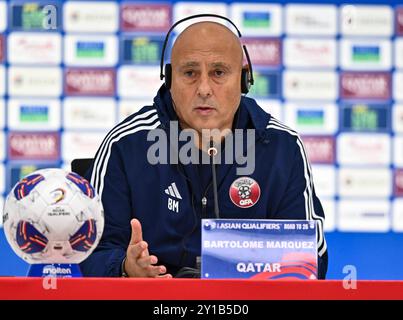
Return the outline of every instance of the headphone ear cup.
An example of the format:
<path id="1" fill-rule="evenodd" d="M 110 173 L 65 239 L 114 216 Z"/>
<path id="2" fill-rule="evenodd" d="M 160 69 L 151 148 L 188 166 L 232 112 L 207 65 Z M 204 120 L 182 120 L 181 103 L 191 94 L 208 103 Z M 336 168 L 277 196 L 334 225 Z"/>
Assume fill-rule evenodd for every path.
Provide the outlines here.
<path id="1" fill-rule="evenodd" d="M 171 88 L 172 76 L 172 67 L 170 63 L 169 63 L 165 65 L 164 73 L 165 85 L 167 89 L 169 89 Z"/>
<path id="2" fill-rule="evenodd" d="M 244 68 L 242 68 L 241 77 L 241 93 L 243 93 L 245 94 L 249 92 L 250 87 L 249 74 L 248 69 Z"/>

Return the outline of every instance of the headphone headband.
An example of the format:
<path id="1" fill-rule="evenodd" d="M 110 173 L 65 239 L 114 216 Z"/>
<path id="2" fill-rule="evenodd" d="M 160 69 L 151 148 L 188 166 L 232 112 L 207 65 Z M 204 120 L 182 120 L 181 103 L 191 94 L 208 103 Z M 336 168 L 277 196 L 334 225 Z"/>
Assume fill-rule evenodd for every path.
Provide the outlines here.
<path id="1" fill-rule="evenodd" d="M 160 79 L 163 80 L 165 76 L 163 72 L 165 52 L 167 44 L 168 43 L 170 34 L 171 34 L 175 27 L 185 21 L 202 17 L 212 17 L 221 19 L 225 20 L 231 24 L 234 27 L 238 34 L 239 39 L 240 38 L 242 37 L 241 33 L 235 24 L 228 18 L 227 17 L 215 14 L 196 14 L 198 15 L 194 15 L 186 17 L 178 21 L 171 26 L 166 35 L 163 45 L 160 64 Z M 254 85 L 253 71 L 252 66 L 248 52 L 245 45 L 242 45 L 247 61 L 249 69 L 249 74 L 250 76 L 249 81 L 250 85 Z"/>

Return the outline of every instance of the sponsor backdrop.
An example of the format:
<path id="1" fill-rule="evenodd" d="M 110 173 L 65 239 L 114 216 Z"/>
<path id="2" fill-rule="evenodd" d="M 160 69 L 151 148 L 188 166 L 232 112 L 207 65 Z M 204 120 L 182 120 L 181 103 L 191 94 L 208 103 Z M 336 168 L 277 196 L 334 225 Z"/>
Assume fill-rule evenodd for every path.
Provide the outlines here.
<path id="1" fill-rule="evenodd" d="M 343 265 L 355 265 L 360 279 L 403 279 L 403 181 L 403 7 L 396 1 L 363 2 L 357 1 L 348 3 L 311 1 L 308 5 L 302 1 L 284 2 L 172 2 L 98 1 L 0 1 L 0 206 L 11 187 L 23 176 L 39 168 L 52 167 L 70 168 L 72 158 L 92 157 L 106 132 L 119 121 L 150 102 L 161 84 L 158 65 L 165 33 L 172 23 L 185 16 L 198 13 L 216 13 L 229 16 L 240 29 L 252 59 L 256 83 L 249 94 L 260 102 L 261 106 L 301 134 L 312 163 L 316 190 L 322 201 L 327 216 L 326 225 L 330 256 L 329 278 L 343 278 Z M 0 229 L 0 275 L 24 275 L 27 266 L 13 254 Z M 178 27 L 176 33 L 182 31 L 186 24 Z"/>

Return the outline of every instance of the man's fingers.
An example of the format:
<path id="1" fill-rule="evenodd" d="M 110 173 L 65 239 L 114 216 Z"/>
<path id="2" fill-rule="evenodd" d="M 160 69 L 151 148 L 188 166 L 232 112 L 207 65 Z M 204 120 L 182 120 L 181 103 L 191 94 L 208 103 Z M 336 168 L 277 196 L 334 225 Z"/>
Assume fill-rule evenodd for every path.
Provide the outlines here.
<path id="1" fill-rule="evenodd" d="M 155 266 L 149 265 L 146 269 L 149 277 L 156 277 L 165 274 L 167 270 L 166 271 L 166 267 L 161 265 L 162 266 Z"/>
<path id="2" fill-rule="evenodd" d="M 157 257 L 152 255 L 153 256 L 148 256 L 139 258 L 137 261 L 138 265 L 143 268 L 147 268 L 148 266 L 156 264 L 158 261 Z"/>
<path id="3" fill-rule="evenodd" d="M 136 244 L 129 246 L 128 251 L 130 251 L 130 256 L 128 253 L 128 257 L 129 255 L 131 259 L 136 259 L 136 260 L 144 256 L 143 253 L 147 251 L 148 245 L 145 241 L 141 241 Z M 145 256 L 148 257 L 148 255 Z"/>
<path id="4" fill-rule="evenodd" d="M 143 240 L 142 234 L 142 230 L 140 222 L 136 219 L 132 219 L 131 222 L 131 239 L 129 245 L 137 244 L 139 242 Z"/>

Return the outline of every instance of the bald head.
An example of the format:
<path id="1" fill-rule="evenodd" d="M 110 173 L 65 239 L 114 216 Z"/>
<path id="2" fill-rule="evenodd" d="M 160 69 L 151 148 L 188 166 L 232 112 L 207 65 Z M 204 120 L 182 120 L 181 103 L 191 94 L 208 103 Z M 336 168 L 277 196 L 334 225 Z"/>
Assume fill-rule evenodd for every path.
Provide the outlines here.
<path id="1" fill-rule="evenodd" d="M 171 57 L 171 64 L 172 70 L 170 91 L 177 115 L 182 128 L 193 128 L 199 133 L 204 129 L 231 129 L 235 113 L 240 103 L 241 95 L 241 80 L 243 51 L 238 37 L 228 28 L 220 24 L 212 22 L 200 22 L 192 25 L 185 29 L 178 37 L 173 47 Z"/>
<path id="2" fill-rule="evenodd" d="M 238 59 L 242 67 L 243 55 L 242 46 L 238 37 L 229 29 L 225 26 L 219 23 L 206 21 L 208 22 L 199 22 L 191 25 L 184 30 L 177 38 L 173 46 L 171 56 L 171 63 L 174 64 L 185 54 L 190 50 L 198 50 L 201 52 L 208 52 L 209 50 L 213 50 L 218 53 L 224 52 L 226 51 L 231 53 L 234 57 L 234 59 Z"/>

